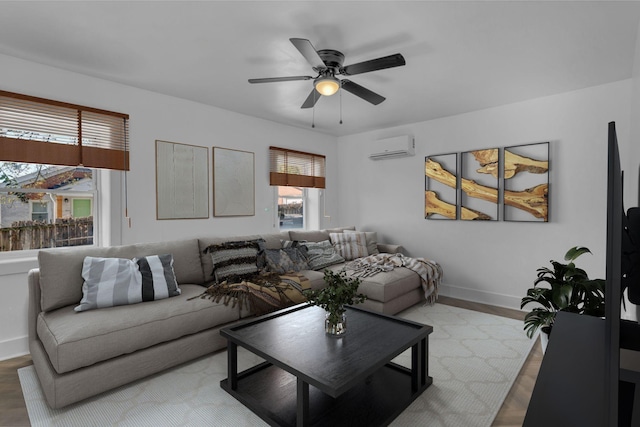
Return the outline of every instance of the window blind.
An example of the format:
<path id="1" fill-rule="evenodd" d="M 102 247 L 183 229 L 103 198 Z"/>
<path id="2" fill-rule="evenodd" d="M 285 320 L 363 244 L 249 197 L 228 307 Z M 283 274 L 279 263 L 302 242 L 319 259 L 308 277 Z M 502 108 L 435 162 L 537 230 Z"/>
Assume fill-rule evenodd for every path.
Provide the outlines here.
<path id="1" fill-rule="evenodd" d="M 269 146 L 270 168 L 270 185 L 275 186 L 289 186 L 319 188 L 325 188 L 325 156 L 282 148 Z"/>
<path id="2" fill-rule="evenodd" d="M 74 166 L 81 165 L 86 167 L 122 170 L 129 170 L 128 131 L 129 115 L 3 91 L 0 91 L 0 160 L 16 162 Z"/>

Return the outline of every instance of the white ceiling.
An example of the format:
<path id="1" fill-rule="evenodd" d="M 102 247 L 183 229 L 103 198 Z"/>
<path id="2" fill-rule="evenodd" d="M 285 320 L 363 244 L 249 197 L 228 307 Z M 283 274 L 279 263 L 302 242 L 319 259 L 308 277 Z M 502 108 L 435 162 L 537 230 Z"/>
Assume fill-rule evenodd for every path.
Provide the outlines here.
<path id="1" fill-rule="evenodd" d="M 405 1 L 137 1 L 44 1 L 0 1 L 0 53 L 17 57 L 294 126 L 309 128 L 315 114 L 315 130 L 336 136 L 428 120 L 607 83 L 632 77 L 636 35 L 640 18 L 640 2 L 520 1 Z M 376 107 L 345 91 L 342 95 L 342 115 L 344 123 L 340 126 L 340 96 L 319 99 L 315 109 L 299 109 L 312 87 L 312 80 L 249 85 L 248 78 L 317 75 L 289 40 L 292 36 L 309 39 L 316 49 L 336 49 L 346 54 L 345 65 L 402 52 L 408 65 L 349 77 L 355 82 L 388 98 Z"/>

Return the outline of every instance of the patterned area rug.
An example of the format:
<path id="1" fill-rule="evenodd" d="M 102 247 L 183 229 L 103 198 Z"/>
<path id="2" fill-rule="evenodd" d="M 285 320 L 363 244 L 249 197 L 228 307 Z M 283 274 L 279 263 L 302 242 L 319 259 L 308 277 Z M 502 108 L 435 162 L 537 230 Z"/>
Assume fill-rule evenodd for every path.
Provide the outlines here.
<path id="1" fill-rule="evenodd" d="M 471 427 L 490 426 L 535 341 L 526 338 L 521 321 L 514 320 L 440 304 L 432 306 L 415 306 L 401 313 L 401 317 L 434 326 L 434 330 L 429 339 L 429 371 L 434 383 L 394 421 L 390 426 Z M 33 426 L 209 426 L 266 426 L 267 424 L 220 388 L 219 382 L 226 377 L 226 352 L 222 351 L 59 410 L 51 410 L 45 403 L 33 365 L 18 370 L 30 420 Z M 260 362 L 259 358 L 239 348 L 239 369 L 243 370 Z M 410 352 L 406 351 L 395 360 L 402 365 L 410 366 Z"/>

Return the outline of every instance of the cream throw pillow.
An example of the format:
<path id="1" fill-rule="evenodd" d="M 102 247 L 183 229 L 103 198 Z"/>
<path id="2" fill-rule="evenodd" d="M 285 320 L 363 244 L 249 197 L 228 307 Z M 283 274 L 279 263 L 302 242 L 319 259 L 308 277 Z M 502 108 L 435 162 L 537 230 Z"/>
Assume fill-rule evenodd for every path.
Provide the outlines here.
<path id="1" fill-rule="evenodd" d="M 368 256 L 367 246 L 365 233 L 361 232 L 356 232 L 354 233 L 330 233 L 331 242 L 337 253 L 341 255 L 347 261 L 362 257 Z"/>
<path id="2" fill-rule="evenodd" d="M 365 234 L 367 250 L 369 255 L 375 255 L 380 254 L 377 245 L 377 232 L 366 232 L 365 230 L 364 234 Z M 350 230 L 344 230 L 343 233 L 356 233 L 356 231 Z"/>

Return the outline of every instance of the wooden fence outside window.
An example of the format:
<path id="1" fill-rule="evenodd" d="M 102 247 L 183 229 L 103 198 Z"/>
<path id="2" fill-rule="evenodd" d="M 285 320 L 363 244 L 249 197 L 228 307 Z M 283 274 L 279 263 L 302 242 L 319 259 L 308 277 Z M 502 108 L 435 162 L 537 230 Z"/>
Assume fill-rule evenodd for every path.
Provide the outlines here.
<path id="1" fill-rule="evenodd" d="M 0 228 L 0 252 L 61 247 L 87 245 L 93 245 L 93 217 L 87 217 L 83 218 L 74 218 L 56 219 L 54 223 L 47 223 L 36 221 L 22 221 L 12 224 L 12 227 L 4 228 Z"/>

